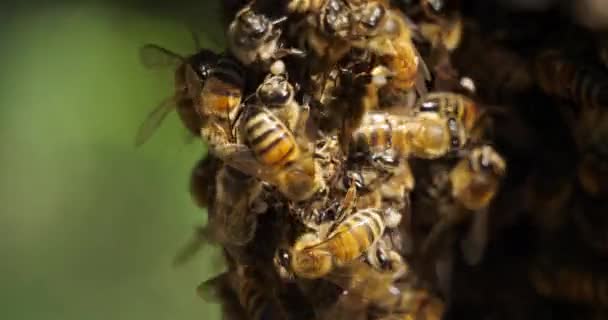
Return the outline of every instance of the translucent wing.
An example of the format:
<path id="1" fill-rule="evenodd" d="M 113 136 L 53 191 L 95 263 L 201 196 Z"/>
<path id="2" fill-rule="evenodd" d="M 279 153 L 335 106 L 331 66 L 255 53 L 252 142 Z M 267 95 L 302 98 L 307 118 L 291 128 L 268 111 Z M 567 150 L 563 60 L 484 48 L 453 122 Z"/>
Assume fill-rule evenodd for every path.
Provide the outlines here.
<path id="1" fill-rule="evenodd" d="M 229 279 L 230 275 L 227 271 L 205 281 L 198 286 L 196 290 L 198 295 L 205 301 L 210 302 L 221 302 L 223 296 L 223 292 L 230 287 L 230 283 Z"/>
<path id="2" fill-rule="evenodd" d="M 176 255 L 173 260 L 173 265 L 177 267 L 182 265 L 189 261 L 190 259 L 202 249 L 204 248 L 205 244 L 209 242 L 210 233 L 208 226 L 200 226 L 196 228 L 196 229 L 192 237 L 189 242 L 180 249 Z"/>
<path id="3" fill-rule="evenodd" d="M 170 111 L 176 108 L 175 99 L 172 97 L 164 100 L 148 114 L 145 120 L 143 121 L 138 130 L 135 139 L 135 145 L 136 147 L 140 146 L 146 142 L 160 125 Z"/>
<path id="4" fill-rule="evenodd" d="M 141 47 L 139 53 L 141 62 L 143 66 L 150 69 L 154 69 L 166 67 L 176 66 L 181 63 L 185 61 L 184 57 L 178 54 L 160 46 L 153 44 L 146 44 Z"/>
<path id="5" fill-rule="evenodd" d="M 267 182 L 272 183 L 276 181 L 274 170 L 263 165 L 257 160 L 252 150 L 246 146 L 241 144 L 230 144 L 217 147 L 214 151 L 215 155 L 224 161 L 228 165 L 242 172 L 247 175 L 254 177 Z"/>
<path id="6" fill-rule="evenodd" d="M 327 280 L 335 284 L 345 290 L 347 294 L 351 295 L 363 302 L 374 303 L 399 293 L 393 285 L 391 274 L 382 273 L 374 269 L 367 264 L 359 260 L 351 261 L 347 266 L 336 269 L 326 276 Z"/>

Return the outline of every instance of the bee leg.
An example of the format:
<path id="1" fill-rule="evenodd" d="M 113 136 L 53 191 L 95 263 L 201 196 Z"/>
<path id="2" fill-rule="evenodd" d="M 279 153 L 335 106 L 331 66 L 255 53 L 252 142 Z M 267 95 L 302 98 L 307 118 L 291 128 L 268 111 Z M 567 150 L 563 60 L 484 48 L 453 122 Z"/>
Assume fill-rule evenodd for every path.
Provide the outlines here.
<path id="1" fill-rule="evenodd" d="M 398 167 L 399 161 L 392 151 L 388 150 L 379 153 L 375 153 L 371 155 L 371 162 L 374 167 L 382 172 L 387 173 L 391 173 L 395 171 Z"/>
<path id="2" fill-rule="evenodd" d="M 488 209 L 482 209 L 475 214 L 472 225 L 467 235 L 460 243 L 461 250 L 465 261 L 470 265 L 477 265 L 483 257 L 487 244 L 488 230 Z"/>
<path id="3" fill-rule="evenodd" d="M 336 215 L 336 225 L 343 221 L 346 217 L 353 213 L 357 200 L 356 185 L 352 182 L 348 190 L 338 208 Z"/>

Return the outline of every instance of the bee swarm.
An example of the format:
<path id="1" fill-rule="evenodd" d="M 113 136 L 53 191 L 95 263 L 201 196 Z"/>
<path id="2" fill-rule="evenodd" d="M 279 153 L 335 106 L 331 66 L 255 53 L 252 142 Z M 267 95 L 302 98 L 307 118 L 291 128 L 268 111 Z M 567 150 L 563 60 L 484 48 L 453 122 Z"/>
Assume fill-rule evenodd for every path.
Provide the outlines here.
<path id="1" fill-rule="evenodd" d="M 176 104 L 185 126 L 208 145 L 208 155 L 193 168 L 191 191 L 198 206 L 207 208 L 208 224 L 198 229 L 194 241 L 178 255 L 177 262 L 184 262 L 202 242 L 222 246 L 227 270 L 198 286 L 203 297 L 221 303 L 224 319 L 465 319 L 608 318 L 608 259 L 608 115 L 608 33 L 587 29 L 564 3 L 527 11 L 504 2 L 443 0 L 260 0 L 252 2 L 225 1 L 227 48 L 222 54 L 203 50 L 185 59 L 176 76 Z"/>

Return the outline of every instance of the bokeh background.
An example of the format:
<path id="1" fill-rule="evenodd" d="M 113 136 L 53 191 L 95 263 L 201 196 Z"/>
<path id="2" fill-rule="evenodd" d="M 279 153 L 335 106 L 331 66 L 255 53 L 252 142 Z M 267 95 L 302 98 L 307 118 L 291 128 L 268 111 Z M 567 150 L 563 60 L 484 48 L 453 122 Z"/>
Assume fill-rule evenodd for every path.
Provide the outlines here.
<path id="1" fill-rule="evenodd" d="M 195 49 L 188 28 L 199 30 L 204 45 L 214 48 L 218 46 L 209 35 L 218 33 L 220 16 L 217 2 L 210 2 L 157 4 L 153 1 L 96 2 L 78 1 L 52 1 L 48 4 L 28 1 L 17 4 L 0 4 L 0 319 L 88 320 L 101 319 L 219 319 L 218 306 L 201 301 L 194 289 L 201 281 L 221 271 L 216 252 L 208 248 L 183 268 L 173 268 L 170 262 L 177 250 L 189 239 L 195 225 L 204 223 L 204 215 L 191 201 L 188 189 L 190 170 L 205 151 L 200 141 L 189 140 L 175 113 L 171 114 L 148 143 L 139 149 L 134 148 L 133 140 L 137 127 L 156 104 L 172 93 L 173 70 L 151 71 L 144 69 L 139 62 L 138 47 L 147 42 L 157 43 L 181 53 L 190 53 Z"/>

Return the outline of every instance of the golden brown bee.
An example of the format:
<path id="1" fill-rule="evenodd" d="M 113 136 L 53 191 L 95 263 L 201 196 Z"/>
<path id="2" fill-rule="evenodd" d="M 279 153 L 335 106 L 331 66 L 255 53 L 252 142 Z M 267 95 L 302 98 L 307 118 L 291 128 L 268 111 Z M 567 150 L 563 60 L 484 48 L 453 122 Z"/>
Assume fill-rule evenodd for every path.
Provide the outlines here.
<path id="1" fill-rule="evenodd" d="M 473 100 L 461 94 L 449 92 L 432 92 L 421 99 L 416 106 L 416 111 L 418 114 L 427 113 L 430 115 L 437 115 L 443 118 L 450 118 L 455 119 L 464 126 L 465 133 L 471 133 L 477 124 L 481 115 L 479 109 Z"/>
<path id="2" fill-rule="evenodd" d="M 422 112 L 416 116 L 401 116 L 393 115 L 383 112 L 368 112 L 363 118 L 360 127 L 355 130 L 352 135 L 353 149 L 356 154 L 361 154 L 371 157 L 372 162 L 380 164 L 410 157 L 429 159 L 436 159 L 464 146 L 466 141 L 464 130 L 456 118 L 443 118 L 439 114 Z"/>
<path id="3" fill-rule="evenodd" d="M 369 50 L 379 56 L 380 66 L 376 67 L 373 73 L 376 79 L 387 79 L 376 83 L 381 87 L 386 82 L 387 89 L 391 93 L 396 92 L 405 94 L 415 87 L 420 94 L 426 94 L 426 86 L 423 80 L 431 78 L 429 72 L 412 41 L 410 26 L 406 17 L 396 9 L 392 9 L 385 1 L 367 1 L 354 10 L 358 28 L 356 34 L 360 40 L 353 41 L 353 46 Z"/>
<path id="4" fill-rule="evenodd" d="M 478 148 L 473 149 L 468 157 L 460 161 L 452 170 L 449 176 L 452 186 L 452 196 L 456 199 L 466 208 L 470 210 L 478 210 L 487 206 L 497 193 L 500 182 L 506 171 L 506 162 L 491 146 L 483 146 Z"/>
<path id="5" fill-rule="evenodd" d="M 336 272 L 329 274 L 326 278 L 345 290 L 345 295 L 352 295 L 354 303 L 367 303 L 374 307 L 380 314 L 384 314 L 385 319 L 441 319 L 444 309 L 443 302 L 426 289 L 419 288 L 412 283 L 414 279 L 404 282 L 396 283 L 397 278 L 411 275 L 408 269 L 401 270 L 396 274 L 392 273 L 380 272 L 360 261 L 354 261 Z"/>
<path id="6" fill-rule="evenodd" d="M 532 284 L 537 293 L 541 296 L 557 300 L 562 300 L 578 304 L 584 304 L 604 307 L 608 307 L 608 278 L 605 274 L 596 272 L 589 270 L 585 270 L 569 267 L 553 267 L 534 265 L 529 269 L 529 276 Z"/>
<path id="7" fill-rule="evenodd" d="M 305 127 L 305 123 L 308 119 L 308 105 L 302 106 L 295 100 L 295 87 L 290 83 L 285 70 L 285 66 L 281 60 L 277 60 L 271 67 L 271 72 L 260 85 L 255 92 L 259 102 L 272 112 L 296 135 L 302 133 Z"/>
<path id="8" fill-rule="evenodd" d="M 506 162 L 491 146 L 482 146 L 472 149 L 467 157 L 460 160 L 450 172 L 448 177 L 451 187 L 451 196 L 460 207 L 445 213 L 433 227 L 423 244 L 423 251 L 426 255 L 439 241 L 451 227 L 473 217 L 472 225 L 466 239 L 461 243 L 465 259 L 471 264 L 477 264 L 481 259 L 487 243 L 487 211 L 490 203 L 496 195 L 506 171 Z"/>
<path id="9" fill-rule="evenodd" d="M 218 154 L 226 163 L 249 175 L 260 179 L 277 187 L 282 194 L 290 200 L 299 201 L 308 199 L 322 187 L 322 182 L 314 161 L 311 151 L 303 149 L 303 143 L 299 142 L 283 122 L 267 109 L 256 105 L 247 105 L 237 128 L 240 144 L 225 145 Z"/>
<path id="10" fill-rule="evenodd" d="M 290 0 L 287 5 L 288 12 L 303 15 L 305 16 L 296 28 L 292 32 L 297 34 L 301 47 L 308 46 L 314 54 L 323 61 L 322 66 L 332 66 L 345 55 L 347 54 L 351 47 L 350 40 L 353 19 L 350 5 L 347 1 L 341 0 Z"/>
<path id="11" fill-rule="evenodd" d="M 299 55 L 304 55 L 300 50 L 282 48 L 280 37 L 282 32 L 278 25 L 286 20 L 286 17 L 282 17 L 276 20 L 272 21 L 265 15 L 254 11 L 253 5 L 247 5 L 237 13 L 234 19 L 230 25 L 227 32 L 228 42 L 228 46 L 233 55 L 242 63 L 247 66 L 258 63 L 264 66 L 268 66 L 273 60 L 278 59 L 290 54 Z"/>
<path id="12" fill-rule="evenodd" d="M 289 252 L 281 250 L 278 254 L 279 264 L 294 274 L 299 277 L 313 279 L 323 277 L 334 269 L 345 265 L 359 257 L 377 241 L 383 234 L 385 225 L 381 210 L 364 209 L 347 216 L 342 222 L 338 223 L 326 237 L 321 237 L 315 233 L 306 233 L 299 238 Z"/>
<path id="13" fill-rule="evenodd" d="M 136 146 L 142 145 L 148 140 L 165 118 L 170 111 L 176 109 L 181 120 L 184 125 L 193 135 L 198 136 L 202 125 L 202 120 L 199 114 L 197 105 L 199 92 L 193 91 L 194 86 L 208 77 L 210 71 L 213 67 L 218 58 L 218 55 L 208 50 L 204 49 L 190 56 L 185 57 L 160 46 L 152 44 L 146 44 L 140 50 L 140 58 L 144 66 L 148 68 L 152 68 L 176 66 L 174 82 L 174 95 L 170 98 L 165 100 L 150 112 L 147 117 L 138 130 L 135 141 Z"/>

